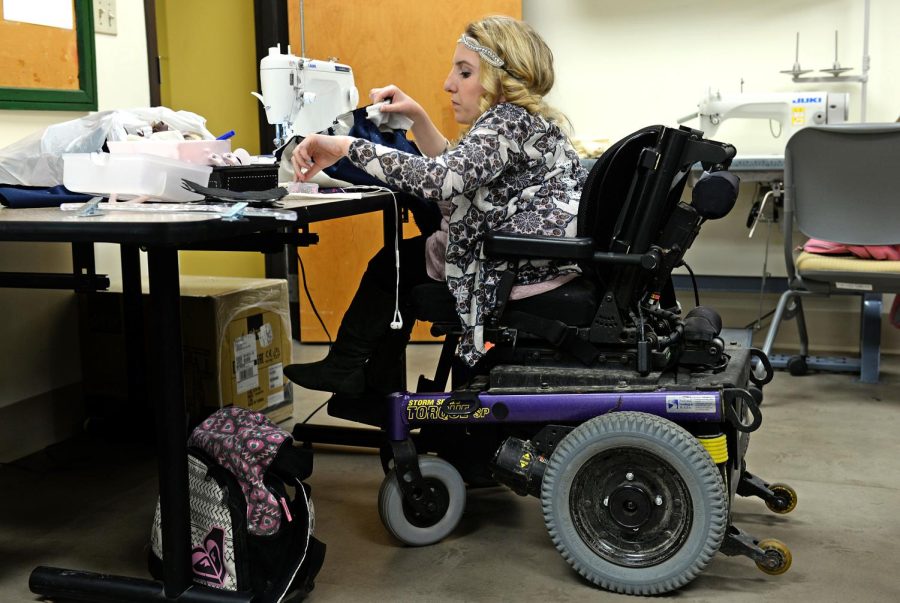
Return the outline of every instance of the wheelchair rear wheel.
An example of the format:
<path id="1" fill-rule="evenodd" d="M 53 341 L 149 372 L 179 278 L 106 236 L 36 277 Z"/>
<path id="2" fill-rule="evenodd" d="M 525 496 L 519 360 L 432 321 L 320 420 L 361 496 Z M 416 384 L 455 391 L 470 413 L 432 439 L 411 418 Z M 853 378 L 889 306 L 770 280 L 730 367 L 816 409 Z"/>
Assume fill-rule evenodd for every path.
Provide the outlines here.
<path id="1" fill-rule="evenodd" d="M 585 578 L 603 588 L 620 593 L 648 595 L 675 590 L 690 581 L 705 568 L 724 540 L 728 517 L 727 493 L 718 469 L 697 439 L 683 428 L 663 418 L 639 412 L 616 412 L 593 419 L 574 429 L 555 449 L 543 479 L 541 499 L 545 523 L 554 543 L 568 563 Z"/>
<path id="2" fill-rule="evenodd" d="M 434 509 L 426 514 L 417 513 L 405 499 L 399 485 L 395 467 L 389 470 L 383 481 L 379 493 L 379 512 L 383 525 L 392 535 L 405 544 L 415 546 L 423 546 L 433 544 L 440 541 L 452 532 L 458 525 L 465 507 L 466 497 L 465 485 L 458 471 L 448 462 L 438 457 L 427 455 L 418 456 L 419 467 L 427 492 L 416 492 L 417 496 L 430 497 L 434 504 Z"/>

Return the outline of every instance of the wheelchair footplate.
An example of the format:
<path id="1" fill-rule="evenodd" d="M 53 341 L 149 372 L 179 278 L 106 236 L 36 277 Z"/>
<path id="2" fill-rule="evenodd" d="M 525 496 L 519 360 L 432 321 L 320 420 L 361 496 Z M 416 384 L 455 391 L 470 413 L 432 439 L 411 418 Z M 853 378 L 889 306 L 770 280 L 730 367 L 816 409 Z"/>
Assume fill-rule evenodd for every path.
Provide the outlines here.
<path id="1" fill-rule="evenodd" d="M 770 366 L 761 380 L 750 369 L 752 359 L 761 357 L 757 350 L 731 349 L 729 365 L 719 372 L 679 372 L 641 377 L 620 371 L 590 380 L 586 374 L 577 379 L 579 392 L 559 367 L 495 367 L 487 380 L 450 393 L 398 393 L 391 396 L 386 427 L 392 461 L 379 493 L 379 511 L 383 524 L 398 540 L 411 545 L 426 545 L 440 541 L 454 530 L 464 512 L 466 493 L 465 467 L 428 452 L 428 444 L 420 439 L 418 453 L 409 432 L 414 429 L 449 429 L 458 424 L 474 434 L 482 426 L 494 452 L 489 464 L 493 479 L 520 494 L 540 498 L 546 526 L 557 549 L 576 571 L 598 586 L 616 592 L 645 595 L 680 589 L 706 568 L 715 553 L 749 556 L 766 574 L 783 574 L 791 565 L 790 550 L 776 539 L 757 540 L 731 524 L 733 496 L 759 496 L 774 513 L 789 513 L 796 505 L 796 493 L 786 484 L 770 484 L 747 472 L 744 460 L 750 433 L 761 425 L 761 386 L 772 378 Z"/>

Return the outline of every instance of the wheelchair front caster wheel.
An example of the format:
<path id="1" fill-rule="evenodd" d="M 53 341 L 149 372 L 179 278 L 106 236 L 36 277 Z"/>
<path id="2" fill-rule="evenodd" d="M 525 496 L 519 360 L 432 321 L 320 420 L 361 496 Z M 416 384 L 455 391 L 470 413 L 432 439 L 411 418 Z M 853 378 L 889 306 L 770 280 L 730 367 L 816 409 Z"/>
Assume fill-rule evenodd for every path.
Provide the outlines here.
<path id="1" fill-rule="evenodd" d="M 770 499 L 765 501 L 766 506 L 772 511 L 779 514 L 786 514 L 794 510 L 797 504 L 797 493 L 791 486 L 781 483 L 776 483 L 769 486 L 775 497 L 774 501 Z"/>
<path id="2" fill-rule="evenodd" d="M 383 480 L 379 493 L 379 514 L 385 528 L 396 538 L 405 544 L 413 546 L 424 546 L 439 542 L 453 531 L 460 521 L 466 503 L 466 492 L 465 485 L 459 473 L 450 463 L 434 456 L 420 455 L 418 460 L 423 482 L 422 486 L 414 488 L 412 494 L 417 504 L 406 500 L 399 484 L 395 467 L 390 469 Z"/>
<path id="3" fill-rule="evenodd" d="M 758 546 L 764 551 L 765 555 L 764 559 L 756 562 L 757 567 L 762 571 L 770 575 L 779 575 L 787 572 L 791 566 L 792 560 L 792 556 L 786 545 L 777 539 L 766 539 L 759 542 Z"/>
<path id="4" fill-rule="evenodd" d="M 793 376 L 802 376 L 808 374 L 808 365 L 805 357 L 801 356 L 792 356 L 787 362 L 786 366 L 789 372 Z"/>

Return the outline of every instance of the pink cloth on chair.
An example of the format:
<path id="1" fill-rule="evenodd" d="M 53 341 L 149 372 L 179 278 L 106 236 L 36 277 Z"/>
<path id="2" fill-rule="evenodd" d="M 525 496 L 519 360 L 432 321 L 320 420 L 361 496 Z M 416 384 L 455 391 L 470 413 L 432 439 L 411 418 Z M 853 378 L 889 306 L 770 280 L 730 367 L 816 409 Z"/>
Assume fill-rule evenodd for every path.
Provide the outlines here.
<path id="1" fill-rule="evenodd" d="M 900 261 L 900 245 L 848 245 L 810 238 L 801 248 L 806 252 L 826 255 L 851 255 L 864 259 L 877 260 Z M 889 317 L 893 326 L 900 329 L 900 295 L 896 295 L 889 313 Z"/>
<path id="2" fill-rule="evenodd" d="M 849 245 L 825 241 L 811 238 L 803 246 L 803 250 L 812 253 L 831 255 L 852 255 L 863 259 L 897 261 L 900 261 L 900 245 Z"/>

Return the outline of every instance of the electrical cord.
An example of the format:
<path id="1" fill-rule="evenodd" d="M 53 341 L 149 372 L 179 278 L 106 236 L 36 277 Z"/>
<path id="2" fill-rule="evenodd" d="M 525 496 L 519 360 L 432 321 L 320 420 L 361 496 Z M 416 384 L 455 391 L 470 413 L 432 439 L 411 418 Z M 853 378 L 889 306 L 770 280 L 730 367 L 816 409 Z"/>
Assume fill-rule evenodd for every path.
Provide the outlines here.
<path id="1" fill-rule="evenodd" d="M 388 192 L 392 197 L 394 213 L 394 222 L 397 226 L 394 233 L 394 249 L 396 278 L 395 285 L 395 306 L 390 328 L 396 330 L 403 328 L 403 320 L 399 308 L 400 255 L 399 250 L 400 229 L 399 224 L 399 208 L 395 192 L 385 187 L 375 186 L 352 186 L 339 189 L 343 192 L 358 190 Z M 304 291 L 312 310 L 328 339 L 329 344 L 333 344 L 332 338 L 312 299 L 307 283 L 304 265 L 298 248 L 297 254 Z M 323 408 L 327 405 L 331 398 L 314 408 L 300 424 L 306 424 Z"/>
<path id="2" fill-rule="evenodd" d="M 398 330 L 403 328 L 403 319 L 399 307 L 400 262 L 399 245 L 400 235 L 399 218 L 399 208 L 395 192 L 387 187 L 377 186 L 352 186 L 343 188 L 348 191 L 357 190 L 376 191 L 390 194 L 393 202 L 394 216 L 394 245 L 395 267 L 396 278 L 395 283 L 395 303 L 394 314 L 389 326 L 394 330 Z"/>
<path id="3" fill-rule="evenodd" d="M 770 317 L 775 313 L 775 308 L 760 316 L 759 318 L 749 323 L 742 328 L 746 329 L 755 328 L 758 330 L 763 326 L 762 321 Z"/>
<path id="4" fill-rule="evenodd" d="M 692 283 L 694 293 L 695 301 L 695 306 L 700 306 L 700 301 L 697 282 L 696 277 L 693 271 L 689 265 L 683 260 L 679 263 L 686 268 L 690 275 Z"/>
<path id="5" fill-rule="evenodd" d="M 311 296 L 306 279 L 305 268 L 300 253 L 299 248 L 297 251 L 297 257 L 300 269 L 303 288 L 312 310 L 324 332 L 329 342 L 329 346 L 333 344 L 332 338 L 328 329 L 320 315 Z M 328 403 L 328 399 L 309 414 L 301 423 L 305 424 Z"/>
<path id="6" fill-rule="evenodd" d="M 299 423 L 301 424 L 307 424 L 315 414 L 316 414 L 330 402 L 331 398 L 328 399 L 315 408 L 312 412 L 310 412 L 304 420 Z"/>
<path id="7" fill-rule="evenodd" d="M 306 279 L 305 269 L 300 252 L 299 247 L 297 250 L 297 257 L 301 273 L 301 276 L 304 292 L 312 310 L 323 330 L 328 340 L 330 346 L 333 342 L 332 338 L 328 329 L 320 315 L 311 296 Z"/>
<path id="8" fill-rule="evenodd" d="M 643 314 L 640 303 L 638 303 L 637 308 L 639 320 L 640 340 L 644 341 L 646 336 L 645 325 Z"/>

